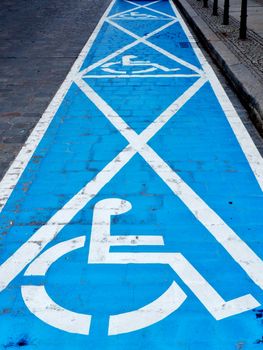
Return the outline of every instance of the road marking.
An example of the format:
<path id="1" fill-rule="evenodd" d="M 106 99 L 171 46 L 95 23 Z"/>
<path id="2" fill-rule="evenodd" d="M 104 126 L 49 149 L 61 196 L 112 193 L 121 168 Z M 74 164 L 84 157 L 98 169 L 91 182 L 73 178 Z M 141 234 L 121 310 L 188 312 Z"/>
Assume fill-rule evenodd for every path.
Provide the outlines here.
<path id="1" fill-rule="evenodd" d="M 57 328 L 70 333 L 75 333 L 84 335 L 88 335 L 90 327 L 91 316 L 89 315 L 73 312 L 62 307 L 56 303 L 50 298 L 45 289 L 44 286 L 34 286 L 22 286 L 21 288 L 23 300 L 30 311 L 41 320 L 46 323 Z"/>
<path id="2" fill-rule="evenodd" d="M 162 0 L 158 0 L 156 1 L 152 1 L 146 4 L 142 5 L 141 5 L 127 1 L 124 2 L 126 2 L 134 5 L 136 7 L 125 11 L 122 11 L 111 16 L 108 17 L 110 18 L 114 18 L 121 14 L 125 14 L 135 10 L 147 8 L 147 10 L 149 6 L 160 2 Z M 164 13 L 159 12 L 150 8 L 149 7 L 150 11 L 163 14 Z M 174 18 L 173 16 L 169 16 L 168 14 L 169 17 Z"/>
<path id="3" fill-rule="evenodd" d="M 122 31 L 132 37 L 137 39 L 132 43 L 123 47 L 122 49 L 115 51 L 115 53 L 109 55 L 81 72 L 83 76 L 84 75 L 106 62 L 140 43 L 142 43 L 152 48 L 158 52 L 162 54 L 188 68 L 200 75 L 204 74 L 204 72 L 188 62 L 176 56 L 156 45 L 152 43 L 147 40 L 158 33 L 171 26 L 178 21 L 177 20 L 169 22 L 161 27 L 150 33 L 141 37 L 124 28 L 118 24 L 109 20 L 105 20 L 118 29 Z"/>
<path id="4" fill-rule="evenodd" d="M 168 23 L 160 27 L 152 32 L 148 34 L 147 34 L 141 38 L 140 37 L 136 35 L 136 40 L 111 54 L 110 54 L 81 71 L 79 73 L 80 77 L 85 75 L 91 71 L 107 62 L 112 59 L 141 43 L 142 43 L 145 39 L 148 44 L 147 39 L 148 39 L 174 24 L 177 20 Z M 158 47 L 154 45 L 153 49 L 157 48 L 158 52 L 164 51 L 162 53 L 166 56 L 175 61 L 183 65 L 192 70 L 198 74 L 202 74 L 203 72 L 196 67 L 181 59 L 169 53 L 167 54 L 166 55 L 167 51 L 159 49 Z M 115 23 L 113 24 L 115 27 L 119 29 L 119 25 Z M 122 31 L 126 31 L 123 28 Z M 151 46 L 151 44 L 148 45 Z"/>
<path id="5" fill-rule="evenodd" d="M 106 63 L 101 66 L 101 69 L 106 72 L 116 74 L 127 74 L 127 71 L 128 67 L 131 68 L 137 67 L 139 68 L 132 69 L 132 74 L 142 74 L 152 72 L 158 70 L 165 72 L 172 72 L 180 70 L 180 68 L 169 68 L 166 66 L 162 65 L 158 63 L 152 62 L 148 60 L 137 60 L 138 56 L 134 55 L 123 55 L 120 61 L 115 61 Z M 114 66 L 121 66 L 121 71 L 120 69 L 119 71 L 117 67 Z"/>
<path id="6" fill-rule="evenodd" d="M 108 334 L 111 335 L 117 335 L 132 332 L 149 326 L 153 324 L 158 322 L 167 317 L 179 308 L 186 298 L 186 294 L 182 290 L 174 281 L 166 292 L 159 297 L 151 303 L 137 310 L 121 314 L 115 315 L 110 316 Z"/>
<path id="7" fill-rule="evenodd" d="M 202 52 L 197 46 L 195 40 L 191 34 L 185 22 L 179 12 L 174 5 L 173 1 L 169 0 L 169 2 L 185 33 L 191 45 L 193 50 L 198 58 L 206 75 L 207 76 L 221 106 L 236 137 L 238 142 L 241 147 L 246 158 L 251 168 L 262 191 L 263 191 L 263 159 L 257 148 L 245 127 L 227 95 L 212 68 L 202 53 Z"/>
<path id="8" fill-rule="evenodd" d="M 106 18 L 110 12 L 116 0 L 113 0 L 98 23 L 92 34 L 80 53 L 70 70 L 68 74 L 50 103 L 28 138 L 21 150 L 13 162 L 0 183 L 0 191 L 1 195 L 0 200 L 0 212 L 2 211 L 13 191 L 21 176 L 28 164 L 41 140 L 46 132 L 50 124 L 62 102 L 65 96 L 73 82 L 76 75 L 79 71 L 95 40 Z"/>
<path id="9" fill-rule="evenodd" d="M 161 16 L 158 14 L 150 14 L 154 12 L 155 11 L 151 11 L 151 9 L 147 8 L 148 12 L 151 12 L 149 13 L 140 11 L 134 11 L 134 10 L 126 12 L 127 13 L 122 13 L 119 15 L 118 16 L 114 15 L 111 18 L 114 20 L 129 20 L 127 21 L 133 20 L 138 21 L 142 20 L 143 21 L 148 20 L 153 21 L 151 20 L 159 21 L 166 20 L 170 20 L 174 18 L 173 16 L 166 15 L 162 14 Z"/>
<path id="10" fill-rule="evenodd" d="M 94 210 L 90 245 L 88 259 L 88 263 L 99 264 L 168 264 L 191 290 L 206 308 L 211 313 L 215 319 L 219 320 L 260 306 L 259 302 L 250 294 L 227 301 L 224 300 L 206 280 L 190 263 L 181 253 L 165 253 L 161 252 L 155 253 L 125 253 L 119 253 L 111 252 L 110 248 L 115 245 L 117 240 L 122 241 L 122 236 L 111 236 L 110 228 L 111 220 L 111 215 L 119 215 L 131 210 L 131 203 L 117 198 L 110 198 L 101 201 L 96 204 Z M 127 314 L 127 320 L 123 314 L 115 316 L 115 320 L 120 324 L 125 321 L 124 328 L 138 327 L 133 317 L 139 318 L 138 313 L 144 314 L 145 310 L 140 308 L 137 313 Z M 154 236 L 146 243 L 153 246 L 160 245 L 163 236 Z M 157 301 L 159 308 L 162 301 L 167 308 L 166 311 L 169 314 L 174 305 L 169 305 L 170 298 L 164 302 L 164 295 Z M 178 285 L 175 292 L 177 297 L 180 302 L 178 308 L 185 299 L 183 292 Z M 145 238 L 138 236 L 137 240 L 142 240 L 142 246 Z M 156 320 L 155 311 L 152 320 L 152 325 Z M 132 246 L 133 242 L 128 245 Z"/>
<path id="11" fill-rule="evenodd" d="M 200 75 L 196 74 L 152 74 L 134 74 L 130 75 L 130 74 L 121 75 L 115 74 L 103 75 L 92 75 L 90 74 L 83 77 L 84 78 L 94 78 L 98 79 L 113 78 L 156 78 L 187 78 L 200 77 Z"/>
<path id="12" fill-rule="evenodd" d="M 99 172 L 93 180 L 92 180 L 83 188 L 54 215 L 50 218 L 48 222 L 39 229 L 8 259 L 0 266 L 0 291 L 6 288 L 11 281 L 23 270 L 25 266 L 33 260 L 57 235 L 88 202 L 95 197 L 102 188 L 122 169 L 124 165 L 128 163 L 137 152 L 131 145 L 127 145 L 114 159 Z M 199 89 L 206 81 L 204 78 L 201 78 L 174 102 L 142 132 L 141 137 L 147 143 L 181 108 Z M 75 78 L 75 83 L 78 81 Z"/>
<path id="13" fill-rule="evenodd" d="M 61 103 L 72 82 L 106 118 L 128 143 L 101 171 L 80 190 L 41 227 L 12 255 L 0 267 L 0 290 L 4 290 L 15 277 L 29 264 L 25 276 L 45 275 L 52 264 L 65 254 L 84 246 L 85 235 L 54 245 L 39 256 L 42 251 L 58 234 L 100 191 L 135 155 L 140 155 L 166 185 L 185 205 L 194 216 L 247 274 L 256 285 L 263 289 L 263 262 L 257 255 L 213 209 L 159 155 L 148 143 L 177 113 L 192 97 L 210 82 L 221 105 L 261 188 L 262 188 L 262 159 L 214 74 L 199 50 L 193 47 L 202 64 L 201 69 L 150 41 L 153 36 L 171 27 L 179 21 L 188 35 L 189 41 L 194 41 L 172 3 L 176 17 L 171 16 L 170 21 L 147 34 L 140 36 L 125 27 L 125 22 L 115 23 L 122 14 L 138 14 L 143 8 L 161 15 L 163 13 L 147 7 L 158 2 L 152 2 L 145 5 L 138 5 L 131 1 L 125 1 L 138 7 L 107 17 L 114 3 L 112 3 L 100 23 L 100 28 L 104 22 L 135 40 L 83 69 L 81 65 L 98 33 L 99 28 L 74 65 L 66 80 L 53 101 Z M 260 303 L 250 294 L 226 301 L 181 253 L 117 252 L 110 252 L 111 246 L 164 246 L 163 237 L 154 235 L 140 236 L 134 235 L 110 236 L 110 218 L 107 203 L 120 202 L 120 206 L 114 209 L 113 215 L 119 215 L 120 211 L 131 207 L 126 200 L 110 198 L 96 203 L 95 209 L 101 208 L 101 212 L 94 212 L 94 220 L 92 229 L 88 264 L 168 264 L 217 321 L 257 307 Z M 175 62 L 190 70 L 190 74 L 172 74 L 174 79 L 196 78 L 195 82 L 140 133 L 136 132 L 109 103 L 96 92 L 89 79 L 96 78 L 102 79 L 126 77 L 149 78 L 166 78 L 170 74 L 158 74 L 157 71 L 170 72 L 181 69 L 174 66 Z M 29 310 L 46 323 L 68 332 L 88 335 L 92 316 L 74 312 L 59 305 L 52 300 L 44 286 L 22 285 L 22 296 Z M 186 298 L 186 294 L 174 281 L 164 293 L 154 301 L 136 310 L 110 316 L 108 334 L 114 335 L 133 331 L 160 321 L 179 308 Z M 154 58 L 150 60 L 133 52 L 137 45 L 144 45 L 146 50 L 154 50 Z M 44 126 L 39 134 L 45 132 L 52 118 L 49 111 L 49 117 L 44 117 Z M 132 70 L 119 71 L 111 68 L 117 64 Z M 36 147 L 40 140 L 39 136 L 28 149 L 32 154 L 32 147 Z M 14 178 L 9 178 L 9 186 L 19 180 Z M 96 74 L 99 69 L 113 74 Z M 3 204 L 13 189 L 8 188 Z M 54 115 L 60 105 L 56 105 L 53 110 Z M 168 63 L 162 63 L 161 54 Z M 25 167 L 31 156 L 27 155 Z M 100 220 L 95 221 L 97 213 Z M 20 167 L 18 177 L 22 174 Z M 106 221 L 106 228 L 102 229 Z"/>
<path id="14" fill-rule="evenodd" d="M 175 195 L 179 197 L 182 201 L 196 218 L 197 220 L 201 222 L 220 244 L 225 248 L 232 257 L 243 269 L 255 283 L 263 289 L 263 262 L 233 230 L 217 215 L 215 211 L 206 204 L 182 179 L 179 175 L 175 173 L 155 151 L 142 139 L 141 135 L 137 135 L 121 117 L 86 83 L 78 80 L 77 85 L 97 107 L 129 143 L 143 158 L 153 169 L 172 191 Z M 201 78 L 195 83 L 200 89 L 205 81 Z M 191 97 L 187 95 L 187 100 Z"/>
<path id="15" fill-rule="evenodd" d="M 111 252 L 111 247 L 118 246 L 164 246 L 163 236 L 136 235 L 122 236 L 111 235 L 111 217 L 128 212 L 132 207 L 130 202 L 116 198 L 110 198 L 99 201 L 94 208 L 88 260 L 88 264 L 168 264 L 180 277 L 217 321 L 260 306 L 259 302 L 249 294 L 226 302 L 215 290 L 185 258 L 181 253 L 137 253 L 119 253 Z M 136 310 L 110 316 L 108 334 L 114 335 L 132 332 L 152 325 L 167 317 L 181 306 L 187 296 L 177 283 L 173 282 L 163 294 L 152 302 Z M 43 285 L 22 286 L 22 296 L 29 310 L 37 317 L 46 323 L 57 328 L 68 332 L 88 335 L 92 316 L 88 314 L 76 313 L 61 307 L 50 298 Z M 86 236 L 81 236 L 55 245 L 46 251 L 35 260 L 25 272 L 25 276 L 44 276 L 53 263 L 66 254 L 76 249 L 84 247 Z"/>

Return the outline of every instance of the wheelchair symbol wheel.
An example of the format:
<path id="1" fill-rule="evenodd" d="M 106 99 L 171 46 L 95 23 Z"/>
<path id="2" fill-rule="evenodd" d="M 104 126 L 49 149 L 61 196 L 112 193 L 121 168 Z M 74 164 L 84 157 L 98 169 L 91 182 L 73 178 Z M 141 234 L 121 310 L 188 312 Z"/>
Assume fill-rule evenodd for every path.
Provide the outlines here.
<path id="1" fill-rule="evenodd" d="M 216 320 L 222 319 L 258 307 L 259 303 L 249 294 L 226 302 L 205 279 L 190 263 L 182 254 L 161 252 L 157 253 L 126 252 L 122 253 L 110 252 L 111 246 L 164 246 L 163 236 L 138 235 L 112 236 L 110 232 L 111 222 L 111 216 L 123 214 L 131 209 L 131 202 L 116 198 L 110 198 L 99 201 L 94 208 L 88 259 L 88 264 L 162 264 L 169 265 L 194 294 Z M 79 313 L 66 309 L 55 302 L 48 294 L 44 285 L 21 285 L 22 297 L 29 311 L 45 323 L 56 328 L 67 332 L 88 335 L 93 315 Z M 181 306 L 187 296 L 176 282 L 172 282 L 168 289 L 158 298 L 150 303 L 136 310 L 109 316 L 109 322 L 108 335 L 115 335 L 132 332 L 152 325 L 167 317 Z M 65 255 L 77 249 L 84 248 L 86 236 L 80 236 L 75 238 L 59 243 L 48 249 L 31 263 L 25 272 L 25 276 L 45 276 L 52 264 Z"/>
<path id="2" fill-rule="evenodd" d="M 59 329 L 67 332 L 88 335 L 92 318 L 93 315 L 77 313 L 66 309 L 56 303 L 48 294 L 44 285 L 22 285 L 22 296 L 25 303 L 29 310 L 37 317 L 44 322 Z M 182 303 L 187 298 L 174 281 L 164 294 L 156 300 L 140 309 L 121 314 L 109 316 L 109 326 L 108 335 L 115 335 L 134 331 L 151 325 L 163 319 L 176 310 Z M 84 247 L 86 238 L 84 235 L 76 238 L 59 243 L 49 249 L 33 262 L 25 272 L 25 276 L 45 276 L 51 265 L 64 255 L 74 250 L 79 249 Z"/>

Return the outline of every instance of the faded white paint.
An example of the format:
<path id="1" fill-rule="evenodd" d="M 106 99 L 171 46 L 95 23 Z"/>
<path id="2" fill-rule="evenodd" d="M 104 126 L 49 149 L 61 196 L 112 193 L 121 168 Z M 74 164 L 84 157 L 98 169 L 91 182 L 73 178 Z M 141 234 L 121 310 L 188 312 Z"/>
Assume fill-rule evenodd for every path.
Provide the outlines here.
<path id="1" fill-rule="evenodd" d="M 132 246 L 136 245 L 147 246 L 164 246 L 163 236 L 138 235 L 130 236 L 111 235 L 111 217 L 128 212 L 132 207 L 130 202 L 116 198 L 110 198 L 99 201 L 95 206 L 94 210 L 88 260 L 88 264 L 165 264 L 170 266 L 217 321 L 254 308 L 260 305 L 255 298 L 249 294 L 226 302 L 199 272 L 179 253 L 168 253 L 164 252 L 156 253 L 125 253 L 110 252 L 110 248 L 114 246 Z M 163 294 L 151 303 L 136 310 L 110 316 L 108 334 L 115 335 L 135 331 L 157 323 L 178 309 L 187 297 L 185 293 L 177 283 L 173 282 Z M 68 332 L 88 335 L 92 316 L 74 312 L 66 309 L 54 302 L 46 292 L 44 285 L 38 286 L 34 285 L 24 286 L 21 289 L 24 301 L 29 310 L 39 319 L 52 326 Z M 59 243 L 47 250 L 34 261 L 25 272 L 25 276 L 44 276 L 52 264 L 69 252 L 84 247 L 85 241 L 85 235 Z"/>
<path id="2" fill-rule="evenodd" d="M 28 264 L 43 250 L 45 246 L 53 240 L 57 235 L 88 202 L 97 195 L 97 194 L 132 158 L 138 152 L 128 144 L 119 154 L 98 173 L 95 177 L 59 210 L 50 218 L 48 222 L 35 232 L 28 241 L 27 241 L 9 258 L 0 266 L 0 291 L 4 289 L 24 268 Z M 175 115 L 180 109 L 196 92 L 205 82 L 205 78 L 201 78 L 175 101 L 159 116 L 141 133 L 140 137 L 147 142 L 165 125 L 167 121 Z M 75 83 L 86 86 L 82 79 L 79 81 L 75 80 Z M 135 137 L 138 135 L 134 132 Z"/>
<path id="3" fill-rule="evenodd" d="M 73 312 L 62 307 L 54 302 L 49 296 L 46 291 L 44 286 L 38 286 L 30 285 L 28 286 L 22 286 L 21 289 L 23 299 L 30 312 L 44 322 L 54 327 L 62 330 L 67 332 L 88 335 L 89 333 L 91 318 L 91 316 L 89 315 Z"/>
<path id="4" fill-rule="evenodd" d="M 201 222 L 213 236 L 226 250 L 256 284 L 263 289 L 263 262 L 254 252 L 229 226 L 213 209 L 209 207 L 207 203 L 189 186 L 183 180 L 146 142 L 158 131 L 158 125 L 163 126 L 174 114 L 170 114 L 168 118 L 162 115 L 161 123 L 156 122 L 150 127 L 145 130 L 151 134 L 148 138 L 143 131 L 139 136 L 106 102 L 83 80 L 76 82 L 78 86 L 97 107 L 128 142 L 133 149 L 140 154 L 143 158 L 152 168 L 172 191 L 175 195 L 179 197 L 199 222 Z M 205 82 L 204 78 L 200 78 L 193 86 L 198 90 Z M 190 89 L 188 89 L 185 98 L 188 101 Z"/>

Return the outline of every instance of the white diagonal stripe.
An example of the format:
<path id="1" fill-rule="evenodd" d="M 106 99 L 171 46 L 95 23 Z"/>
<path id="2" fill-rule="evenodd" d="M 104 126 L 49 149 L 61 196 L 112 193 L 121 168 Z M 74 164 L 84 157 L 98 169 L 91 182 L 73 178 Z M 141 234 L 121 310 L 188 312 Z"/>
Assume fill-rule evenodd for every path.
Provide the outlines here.
<path id="1" fill-rule="evenodd" d="M 214 92 L 221 106 L 230 125 L 232 130 L 235 135 L 240 146 L 246 158 L 258 184 L 262 192 L 263 190 L 263 158 L 257 148 L 243 123 L 232 104 L 229 98 L 223 88 L 215 73 L 210 65 L 207 61 L 202 52 L 197 46 L 195 41 L 183 19 L 180 14 L 177 10 L 172 0 L 168 0 L 183 29 L 191 45 L 193 50 L 201 64 L 204 71 L 210 82 Z"/>
<path id="2" fill-rule="evenodd" d="M 153 12 L 156 13 L 169 17 L 175 19 L 176 17 L 160 11 L 152 8 L 152 7 L 149 6 L 153 4 L 149 4 L 147 7 L 148 10 Z"/>
<path id="3" fill-rule="evenodd" d="M 122 11 L 108 17 L 109 18 L 113 18 L 118 16 L 122 14 L 127 14 L 125 13 L 133 12 L 135 10 L 143 8 L 148 8 L 148 6 L 149 6 L 156 3 L 160 2 L 160 0 L 156 0 L 158 1 L 154 1 L 150 3 L 143 5 L 139 5 L 135 3 L 128 1 L 124 1 L 131 4 L 135 6 L 134 8 L 128 10 Z"/>
<path id="4" fill-rule="evenodd" d="M 179 63 L 196 72 L 200 75 L 204 73 L 204 72 L 195 66 L 184 60 L 178 57 L 158 46 L 146 40 L 149 38 L 149 36 L 145 36 L 141 38 L 137 35 L 111 20 L 107 19 L 106 21 L 115 27 L 134 38 L 138 40 L 139 42 L 144 44 L 161 53 L 167 57 Z M 161 31 L 160 30 L 156 31 L 150 33 L 150 37 L 157 33 Z M 177 22 L 177 20 L 168 23 L 170 24 L 171 25 Z M 162 26 L 162 30 L 169 26 Z"/>
<path id="5" fill-rule="evenodd" d="M 78 85 L 87 96 L 130 144 L 145 160 L 173 192 L 177 196 L 178 196 L 196 218 L 213 236 L 226 250 L 232 257 L 236 261 L 255 283 L 263 289 L 263 262 L 254 252 L 223 220 L 213 209 L 209 207 L 205 201 L 195 193 L 193 189 L 185 183 L 181 177 L 147 144 L 145 143 L 145 139 L 152 138 L 152 134 L 146 136 L 147 133 L 151 132 L 151 128 L 143 132 L 139 135 L 98 95 L 88 84 L 78 84 Z M 161 118 L 160 121 L 156 121 L 156 126 L 166 124 Z M 202 77 L 197 83 L 202 83 Z"/>
<path id="6" fill-rule="evenodd" d="M 60 87 L 44 112 L 41 118 L 33 130 L 22 148 L 2 179 L 0 185 L 0 191 L 1 195 L 0 200 L 0 212 L 2 211 L 24 171 L 38 145 L 49 126 L 51 122 L 76 76 L 81 68 L 81 67 L 101 28 L 107 16 L 115 3 L 115 0 L 113 0 L 108 7 L 94 30 L 91 36 L 81 51 L 66 77 L 63 83 Z"/>
<path id="7" fill-rule="evenodd" d="M 150 33 L 149 33 L 141 38 L 137 36 L 139 38 L 138 39 L 131 43 L 119 49 L 107 56 L 96 62 L 85 69 L 79 72 L 79 75 L 83 76 L 84 75 L 101 65 L 105 63 L 131 48 L 142 42 L 143 39 L 147 39 L 156 34 L 175 23 L 174 21 L 169 21 L 171 22 L 167 23 L 154 31 Z M 195 70 L 197 69 L 196 67 Z"/>
<path id="8" fill-rule="evenodd" d="M 114 19 L 114 18 L 119 16 L 120 15 L 128 13 L 138 9 L 145 8 L 150 11 L 156 13 L 157 13 L 172 19 L 175 19 L 176 17 L 163 12 L 157 10 L 150 7 L 152 5 L 161 1 L 160 0 L 149 3 L 150 4 L 140 5 L 136 4 L 136 5 L 138 6 L 131 9 L 121 12 L 118 13 L 108 17 Z M 135 3 L 129 1 L 125 1 L 131 4 L 135 5 L 135 4 Z"/>
<path id="9" fill-rule="evenodd" d="M 79 211 L 85 207 L 90 200 L 94 198 L 103 187 L 128 163 L 137 152 L 129 143 L 120 153 L 99 172 L 96 176 L 59 210 L 53 215 L 47 223 L 40 228 L 9 258 L 0 266 L 0 291 L 6 288 L 9 284 L 24 268 L 28 264 L 44 249 L 46 245 L 52 241 L 57 235 L 73 218 Z M 159 131 L 181 108 L 200 88 L 206 81 L 204 78 L 200 78 L 194 85 L 189 88 L 143 131 L 142 144 L 144 148 L 144 142 L 148 142 L 152 136 Z M 79 78 L 76 82 L 81 89 L 88 88 L 83 80 Z M 133 131 L 135 139 L 138 135 Z"/>

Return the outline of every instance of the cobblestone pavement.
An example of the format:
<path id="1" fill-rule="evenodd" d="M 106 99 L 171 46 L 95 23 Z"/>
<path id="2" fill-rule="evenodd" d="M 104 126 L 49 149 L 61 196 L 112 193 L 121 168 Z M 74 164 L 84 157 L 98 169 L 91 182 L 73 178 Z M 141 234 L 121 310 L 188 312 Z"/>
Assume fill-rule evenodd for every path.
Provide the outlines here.
<path id="1" fill-rule="evenodd" d="M 99 19 L 109 3 L 109 0 L 69 0 L 65 1 L 59 0 L 52 1 L 48 0 L 39 1 L 31 0 L 1 0 L 0 5 L 0 22 L 3 29 L 0 33 L 0 86 L 0 179 L 4 174 L 8 167 L 28 137 L 30 132 L 39 119 L 53 96 L 64 79 L 71 66 L 93 30 Z"/>
<path id="2" fill-rule="evenodd" d="M 222 19 L 223 11 L 220 7 L 218 11 L 219 16 L 211 16 L 212 8 L 212 1 L 209 2 L 209 8 L 203 8 L 203 2 L 195 0 L 187 0 L 188 2 L 194 9 L 198 14 L 207 24 L 218 37 L 239 59 L 240 63 L 244 63 L 254 76 L 258 77 L 263 83 L 263 37 L 255 32 L 251 30 L 247 30 L 247 40 L 239 40 L 239 22 L 235 17 L 230 16 L 229 25 L 222 25 Z"/>

